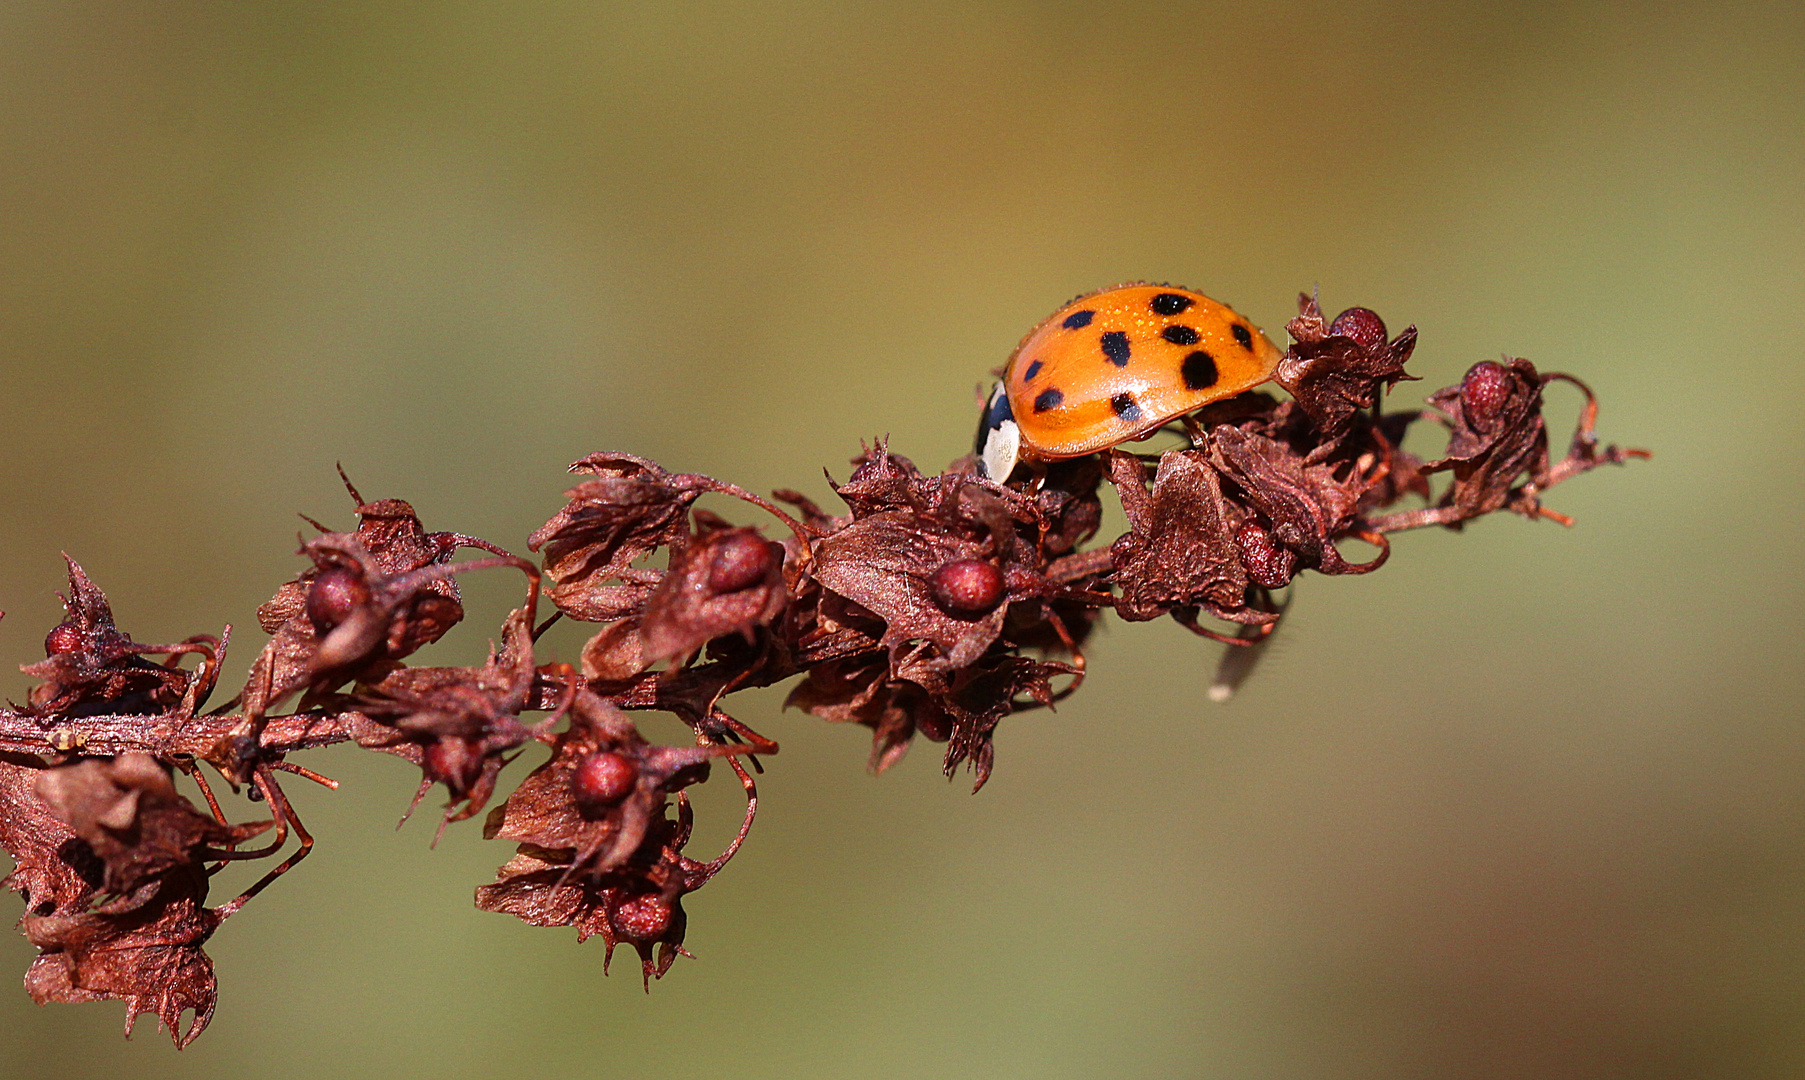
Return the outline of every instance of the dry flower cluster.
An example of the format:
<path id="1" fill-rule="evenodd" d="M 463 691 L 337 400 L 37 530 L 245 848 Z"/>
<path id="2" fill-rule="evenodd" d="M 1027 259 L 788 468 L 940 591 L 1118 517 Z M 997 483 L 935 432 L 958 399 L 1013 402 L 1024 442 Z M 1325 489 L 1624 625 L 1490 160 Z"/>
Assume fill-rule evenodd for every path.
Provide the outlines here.
<path id="1" fill-rule="evenodd" d="M 1594 466 L 1643 455 L 1597 444 L 1591 392 L 1565 457 L 1551 462 L 1541 408 L 1546 375 L 1524 360 L 1479 363 L 1423 411 L 1382 413 L 1380 393 L 1406 376 L 1415 328 L 1391 339 L 1376 314 L 1356 307 L 1329 323 L 1306 296 L 1278 380 L 1289 400 L 1251 392 L 1183 419 L 1184 445 L 1151 458 L 1117 447 L 1003 486 L 978 478 L 968 457 L 930 476 L 880 443 L 859 455 L 833 515 L 791 490 L 774 493 L 793 513 L 729 484 L 621 453 L 596 453 L 571 466 L 582 477 L 563 508 L 527 540 L 542 566 L 468 535 L 427 531 L 405 501 L 355 499 L 355 531 L 320 531 L 300 549 L 308 565 L 257 611 L 267 641 L 237 696 L 208 711 L 230 630 L 166 645 L 138 644 L 116 626 L 106 596 L 71 559 L 65 619 L 49 631 L 26 703 L 0 709 L 0 840 L 17 864 L 6 884 L 24 898 L 23 932 L 39 950 L 24 983 L 38 1002 L 122 999 L 131 1020 L 150 1012 L 185 1046 L 209 1023 L 217 997 L 208 936 L 313 846 L 279 781 L 285 774 L 333 784 L 289 759 L 344 740 L 407 759 L 422 770 L 415 806 L 437 784 L 450 795 L 439 828 L 486 810 L 504 770 L 530 742 L 547 744 L 551 756 L 487 814 L 484 835 L 518 845 L 476 906 L 635 949 L 648 984 L 684 952 L 685 899 L 719 872 L 745 838 L 756 810 L 755 759 L 778 748 L 720 707 L 730 692 L 799 677 L 787 703 L 822 718 L 871 728 L 873 770 L 893 765 L 917 736 L 945 744 L 946 772 L 967 764 L 980 787 L 993 769 L 993 733 L 1006 716 L 1056 703 L 1083 681 L 1083 643 L 1105 609 L 1133 621 L 1168 615 L 1195 632 L 1230 643 L 1217 689 L 1233 688 L 1283 613 L 1275 594 L 1301 572 L 1368 573 L 1386 561 L 1388 532 L 1429 525 L 1454 526 L 1497 509 L 1565 521 L 1540 501 L 1547 488 Z M 462 619 L 457 575 L 481 569 L 519 570 L 526 589 L 484 665 L 413 667 L 407 660 Z M 691 857 L 689 788 L 725 766 L 748 800 L 738 838 L 714 859 Z M 597 624 L 576 669 L 537 657 L 535 639 L 558 617 Z M 290 852 L 242 895 L 210 908 L 209 879 L 233 861 L 272 858 Z M 782 523 L 778 540 L 693 506 L 710 492 L 754 503 Z M 673 713 L 695 732 L 693 746 L 652 745 L 628 715 L 640 709 Z M 1424 462 L 1401 449 L 1406 427 L 1426 418 L 1448 430 L 1446 454 Z M 231 824 L 201 766 L 268 811 L 268 819 Z M 1096 548 L 1106 480 L 1122 502 L 1131 531 Z M 1350 562 L 1338 546 L 1354 538 L 1378 548 L 1367 562 Z M 197 784 L 204 811 L 176 790 L 177 771 Z M 540 622 L 541 588 L 556 611 Z"/>

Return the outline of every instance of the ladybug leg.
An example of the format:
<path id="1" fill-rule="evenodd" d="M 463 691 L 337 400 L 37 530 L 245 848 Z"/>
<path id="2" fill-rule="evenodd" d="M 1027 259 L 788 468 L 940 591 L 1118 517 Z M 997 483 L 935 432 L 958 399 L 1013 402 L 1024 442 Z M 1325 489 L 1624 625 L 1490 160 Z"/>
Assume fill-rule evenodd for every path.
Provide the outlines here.
<path id="1" fill-rule="evenodd" d="M 1200 450 L 1206 449 L 1210 438 L 1192 414 L 1187 414 L 1180 419 L 1193 448 Z"/>
<path id="2" fill-rule="evenodd" d="M 1030 470 L 1030 477 L 1023 489 L 1024 494 L 1032 496 L 1038 494 L 1046 482 L 1048 474 L 1047 463 L 1039 459 L 1025 458 L 1020 462 Z M 1045 527 L 1043 523 L 1043 532 Z"/>

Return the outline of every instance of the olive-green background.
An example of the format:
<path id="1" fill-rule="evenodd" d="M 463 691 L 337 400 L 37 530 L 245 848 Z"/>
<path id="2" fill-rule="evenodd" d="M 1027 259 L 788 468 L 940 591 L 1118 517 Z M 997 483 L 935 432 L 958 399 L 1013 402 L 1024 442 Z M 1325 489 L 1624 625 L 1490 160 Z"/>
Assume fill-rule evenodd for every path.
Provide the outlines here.
<path id="1" fill-rule="evenodd" d="M 784 745 L 763 783 L 764 811 L 740 859 L 689 904 L 693 952 L 645 996 L 630 954 L 604 979 L 600 944 L 471 909 L 471 892 L 509 852 L 466 823 L 429 852 L 430 818 L 393 830 L 415 778 L 402 762 L 342 748 L 309 761 L 346 781 L 338 794 L 290 785 L 322 844 L 312 860 L 225 925 L 212 944 L 223 992 L 212 1030 L 179 1056 L 149 1019 L 124 1043 L 118 1003 L 40 1008 L 0 986 L 0 1076 L 292 1076 L 1565 1078 L 1798 1077 L 1805 1069 L 1805 711 L 1801 709 L 1801 302 L 1805 295 L 1805 17 L 1797 4 L 764 2 L 756 4 L 0 4 L 0 658 L 27 663 L 58 616 L 61 548 L 84 561 L 135 638 L 156 641 L 236 625 L 235 672 L 259 646 L 253 608 L 295 570 L 296 511 L 349 524 L 335 460 L 371 495 L 413 499 L 427 522 L 515 546 L 560 505 L 570 459 L 623 449 L 762 489 L 795 485 L 832 504 L 824 480 L 875 434 L 932 470 L 967 449 L 977 384 L 1032 324 L 1076 292 L 1139 277 L 1203 288 L 1278 334 L 1300 288 L 1422 329 L 1403 406 L 1502 350 L 1591 380 L 1607 438 L 1654 449 L 1654 461 L 1583 477 L 1551 497 L 1577 528 L 1511 519 L 1398 538 L 1391 564 L 1370 578 L 1306 579 L 1270 661 L 1228 706 L 1203 700 L 1215 650 L 1168 623 L 1110 627 L 1093 648 L 1094 679 L 1061 710 L 1007 721 L 988 789 L 942 781 L 930 745 L 880 780 L 865 774 L 866 738 L 745 694 L 737 712 Z M 473 618 L 435 655 L 473 661 L 518 588 L 499 576 L 471 584 Z M 704 853 L 729 834 L 740 800 L 725 775 L 699 792 Z M 4 935 L 0 971 L 10 987 L 32 950 Z M 1556 388 L 1551 411 L 1564 430 L 1577 396 Z"/>

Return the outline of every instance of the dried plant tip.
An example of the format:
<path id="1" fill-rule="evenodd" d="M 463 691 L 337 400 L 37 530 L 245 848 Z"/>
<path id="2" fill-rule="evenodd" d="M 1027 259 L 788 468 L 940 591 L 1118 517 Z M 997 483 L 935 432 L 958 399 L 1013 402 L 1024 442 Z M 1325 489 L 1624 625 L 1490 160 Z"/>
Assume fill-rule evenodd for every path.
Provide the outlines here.
<path id="1" fill-rule="evenodd" d="M 1005 585 L 1003 572 L 994 564 L 986 560 L 969 558 L 950 561 L 933 573 L 929 581 L 930 591 L 937 605 L 950 614 L 979 615 L 994 609 L 1002 597 Z"/>
<path id="2" fill-rule="evenodd" d="M 1331 323 L 1328 331 L 1331 336 L 1339 336 L 1351 339 L 1370 350 L 1381 348 L 1388 343 L 1388 333 L 1383 320 L 1372 310 L 1362 307 L 1353 307 L 1342 312 Z"/>
<path id="3" fill-rule="evenodd" d="M 580 763 L 572 775 L 572 784 L 576 794 L 578 806 L 588 816 L 596 816 L 619 804 L 635 790 L 640 772 L 632 760 L 618 753 L 603 751 L 589 756 Z"/>
<path id="4" fill-rule="evenodd" d="M 750 531 L 735 530 L 725 534 L 713 547 L 708 574 L 708 585 L 717 593 L 739 592 L 767 580 L 782 558 L 782 548 Z"/>
<path id="5" fill-rule="evenodd" d="M 319 573 L 307 588 L 305 612 L 317 634 L 323 636 L 341 624 L 357 609 L 370 602 L 371 596 L 369 587 L 360 573 L 350 567 L 336 566 Z"/>

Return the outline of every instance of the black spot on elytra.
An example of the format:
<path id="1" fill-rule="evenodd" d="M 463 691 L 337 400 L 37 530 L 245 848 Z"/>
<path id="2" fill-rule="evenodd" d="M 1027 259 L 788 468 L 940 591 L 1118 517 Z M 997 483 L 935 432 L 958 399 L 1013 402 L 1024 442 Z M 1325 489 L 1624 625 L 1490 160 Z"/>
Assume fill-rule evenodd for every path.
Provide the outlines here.
<path id="1" fill-rule="evenodd" d="M 1116 416 L 1127 422 L 1133 423 L 1139 421 L 1142 416 L 1142 410 L 1132 394 L 1127 392 L 1123 392 L 1113 395 L 1109 400 L 1110 405 Z"/>
<path id="2" fill-rule="evenodd" d="M 1214 359 L 1207 351 L 1197 350 L 1187 355 L 1181 365 L 1181 374 L 1186 388 L 1190 390 L 1202 390 L 1211 387 L 1218 381 L 1219 375 Z"/>
<path id="3" fill-rule="evenodd" d="M 1095 312 L 1090 310 L 1080 310 L 1069 315 L 1060 323 L 1066 330 L 1076 330 L 1088 326 L 1093 320 Z"/>
<path id="4" fill-rule="evenodd" d="M 1171 316 L 1180 314 L 1194 305 L 1195 301 L 1182 295 L 1173 293 L 1161 293 L 1152 298 L 1149 305 L 1152 311 L 1162 316 Z"/>
<path id="5" fill-rule="evenodd" d="M 1024 382 L 1030 382 L 1035 379 L 1042 369 L 1043 365 L 1041 361 L 1037 359 L 1031 362 L 1025 371 L 1023 376 Z"/>
<path id="6" fill-rule="evenodd" d="M 1232 328 L 1232 332 L 1237 342 L 1243 349 L 1252 350 L 1253 346 L 1252 333 L 1248 327 L 1237 322 Z"/>
<path id="7" fill-rule="evenodd" d="M 1033 402 L 1033 410 L 1037 413 L 1043 413 L 1058 407 L 1063 403 L 1063 393 L 1055 388 L 1049 388 L 1036 396 Z"/>
<path id="8" fill-rule="evenodd" d="M 1199 332 L 1190 326 L 1174 325 L 1163 329 L 1161 335 L 1165 340 L 1174 344 L 1189 346 L 1197 343 L 1199 339 Z"/>
<path id="9" fill-rule="evenodd" d="M 1110 331 L 1102 334 L 1100 340 L 1102 350 L 1106 358 L 1117 367 L 1126 367 L 1130 359 L 1130 346 L 1126 333 L 1121 331 Z"/>

